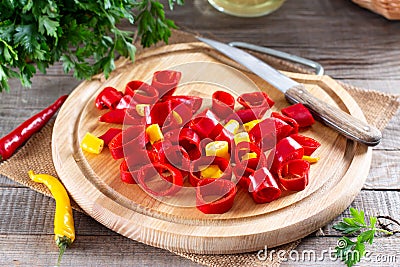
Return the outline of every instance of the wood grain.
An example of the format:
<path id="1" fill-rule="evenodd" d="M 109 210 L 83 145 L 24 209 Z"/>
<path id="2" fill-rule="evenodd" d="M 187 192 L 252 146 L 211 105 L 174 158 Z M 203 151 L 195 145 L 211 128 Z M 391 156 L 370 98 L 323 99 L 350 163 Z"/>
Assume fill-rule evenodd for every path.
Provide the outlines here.
<path id="1" fill-rule="evenodd" d="M 181 85 L 175 92 L 192 95 L 201 92 L 201 96 L 210 96 L 215 89 L 217 82 L 238 95 L 251 86 L 245 75 L 230 67 L 212 62 L 234 63 L 200 42 L 167 46 L 148 51 L 140 56 L 133 66 L 128 62 L 116 71 L 111 79 L 103 83 L 97 80 L 82 83 L 70 96 L 61 110 L 55 124 L 53 132 L 53 157 L 57 172 L 67 189 L 81 207 L 89 214 L 101 223 L 125 236 L 152 245 L 184 252 L 209 253 L 232 253 L 258 250 L 262 245 L 275 246 L 290 242 L 310 233 L 331 220 L 345 208 L 359 191 L 365 179 L 371 158 L 371 150 L 364 146 L 344 139 L 335 132 L 318 123 L 304 134 L 314 137 L 323 144 L 318 152 L 322 159 L 312 171 L 309 186 L 303 191 L 293 194 L 289 194 L 267 205 L 256 205 L 249 200 L 246 192 L 239 191 L 232 210 L 222 215 L 204 215 L 193 206 L 194 197 L 192 188 L 184 188 L 173 199 L 152 199 L 136 185 L 128 187 L 118 179 L 118 162 L 110 161 L 110 156 L 106 151 L 97 157 L 83 153 L 79 147 L 79 141 L 87 131 L 97 134 L 105 131 L 108 126 L 97 122 L 98 112 L 92 104 L 96 95 L 105 85 L 121 89 L 131 80 L 146 80 L 150 74 L 158 70 L 172 68 L 181 70 L 183 74 Z M 358 106 L 346 91 L 330 79 L 311 75 L 291 74 L 292 77 L 304 83 L 313 94 L 333 104 L 344 107 L 353 115 L 361 120 L 365 120 Z M 274 110 L 278 110 L 287 105 L 281 92 L 272 87 L 254 75 L 246 75 L 260 88 L 268 93 L 275 101 Z M 358 171 L 361 165 L 365 171 Z M 207 86 L 210 81 L 213 87 Z M 265 224 L 266 219 L 271 223 Z M 310 210 L 312 204 L 315 208 Z"/>

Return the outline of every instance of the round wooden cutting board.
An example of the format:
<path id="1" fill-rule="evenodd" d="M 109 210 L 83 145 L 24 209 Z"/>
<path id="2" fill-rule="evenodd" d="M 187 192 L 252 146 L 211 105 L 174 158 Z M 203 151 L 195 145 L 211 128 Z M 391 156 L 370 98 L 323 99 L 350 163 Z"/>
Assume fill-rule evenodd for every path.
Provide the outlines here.
<path id="1" fill-rule="evenodd" d="M 319 162 L 311 166 L 310 182 L 307 188 L 300 192 L 286 193 L 279 199 L 267 204 L 255 204 L 247 192 L 240 188 L 233 207 L 229 212 L 219 215 L 205 215 L 184 200 L 185 196 L 179 194 L 165 201 L 155 199 L 143 192 L 139 186 L 124 184 L 119 177 L 119 161 L 113 160 L 107 148 L 99 155 L 88 154 L 80 149 L 80 142 L 87 131 L 97 135 L 104 133 L 109 127 L 122 127 L 98 122 L 98 117 L 105 112 L 95 109 L 94 99 L 105 86 L 112 86 L 123 91 L 127 82 L 134 80 L 148 81 L 156 70 L 175 69 L 182 72 L 182 85 L 177 89 L 177 94 L 199 95 L 207 98 L 215 90 L 229 90 L 240 93 L 255 87 L 265 91 L 276 102 L 272 110 L 277 111 L 288 105 L 283 94 L 258 77 L 248 72 L 225 57 L 201 43 L 188 43 L 161 47 L 149 50 L 139 55 L 134 64 L 125 59 L 117 61 L 117 68 L 106 81 L 101 75 L 84 82 L 75 89 L 63 106 L 58 115 L 54 128 L 52 144 L 54 162 L 58 175 L 70 194 L 85 212 L 107 227 L 129 238 L 154 246 L 176 251 L 208 254 L 235 253 L 254 251 L 261 249 L 265 246 L 272 247 L 293 241 L 305 236 L 325 225 L 347 208 L 361 189 L 368 173 L 371 161 L 371 150 L 365 146 L 346 139 L 327 127 L 318 122 L 301 133 L 319 140 L 323 145 L 313 154 L 321 158 Z M 334 105 L 338 106 L 361 120 L 365 120 L 361 110 L 356 103 L 344 89 L 328 76 L 321 76 L 286 73 L 290 77 L 304 84 L 312 94 Z"/>

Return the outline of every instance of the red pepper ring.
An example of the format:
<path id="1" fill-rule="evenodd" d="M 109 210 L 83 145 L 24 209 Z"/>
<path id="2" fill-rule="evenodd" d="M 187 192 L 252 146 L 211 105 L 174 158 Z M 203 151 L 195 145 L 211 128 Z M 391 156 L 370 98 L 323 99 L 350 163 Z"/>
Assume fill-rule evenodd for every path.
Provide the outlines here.
<path id="1" fill-rule="evenodd" d="M 165 101 L 171 100 L 177 102 L 181 104 L 184 104 L 190 107 L 191 107 L 192 113 L 193 114 L 197 112 L 201 107 L 203 99 L 200 97 L 195 96 L 179 95 L 176 95 L 172 96 L 166 96 L 162 99 Z"/>
<path id="2" fill-rule="evenodd" d="M 155 162 L 154 163 L 145 165 L 139 170 L 138 177 L 138 183 L 145 192 L 150 194 L 153 196 L 168 196 L 176 194 L 183 186 L 183 177 L 180 171 L 169 164 L 165 163 Z M 161 177 L 160 182 L 157 181 L 158 188 L 154 189 L 149 187 L 148 181 L 156 176 Z M 165 174 L 166 171 L 169 174 Z"/>
<path id="3" fill-rule="evenodd" d="M 196 207 L 202 212 L 206 214 L 220 214 L 224 213 L 228 211 L 232 208 L 237 191 L 236 185 L 232 182 L 228 180 L 220 179 L 203 179 L 198 182 L 196 189 Z M 214 200 L 210 201 L 206 201 L 204 197 L 213 196 Z"/>
<path id="4" fill-rule="evenodd" d="M 109 146 L 108 145 L 113 138 L 117 135 L 122 132 L 122 129 L 116 128 L 111 128 L 109 129 L 102 135 L 98 137 L 103 140 L 105 146 Z"/>
<path id="5" fill-rule="evenodd" d="M 321 146 L 321 144 L 313 138 L 298 134 L 293 134 L 289 136 L 292 138 L 300 144 L 304 149 L 304 155 L 309 156 L 319 147 Z"/>
<path id="6" fill-rule="evenodd" d="M 120 165 L 120 177 L 123 182 L 129 184 L 136 184 L 136 182 L 134 178 L 133 179 L 134 175 L 136 178 L 139 172 L 139 168 L 135 171 L 131 171 L 131 168 L 128 168 L 128 165 L 126 160 L 123 160 Z"/>
<path id="7" fill-rule="evenodd" d="M 115 108 L 123 97 L 123 93 L 112 87 L 105 87 L 99 94 L 96 98 L 95 102 L 95 106 L 99 109 L 109 108 L 110 109 L 115 109 Z"/>
<path id="8" fill-rule="evenodd" d="M 283 114 L 296 120 L 300 127 L 306 127 L 310 126 L 315 123 L 315 121 L 312 115 L 308 109 L 302 104 L 301 103 L 297 103 L 297 104 L 292 105 L 285 108 L 281 109 L 282 114 Z"/>
<path id="9" fill-rule="evenodd" d="M 279 198 L 281 194 L 281 191 L 277 183 L 272 175 L 268 169 L 263 167 L 254 172 L 253 174 L 249 176 L 249 192 L 251 193 L 253 200 L 257 203 L 266 203 L 271 202 Z"/>
<path id="10" fill-rule="evenodd" d="M 303 157 L 304 153 L 304 148 L 297 142 L 292 138 L 291 137 L 288 137 L 281 139 L 276 146 L 275 151 L 276 152 L 269 155 L 274 156 L 273 161 L 271 168 L 271 171 L 276 174 L 279 169 L 285 163 L 291 160 L 296 159 L 300 159 Z"/>
<path id="11" fill-rule="evenodd" d="M 99 121 L 102 122 L 119 124 L 123 124 L 124 123 L 124 119 L 126 114 L 126 110 L 124 109 L 114 109 L 116 110 L 111 110 L 104 114 L 99 117 Z"/>
<path id="12" fill-rule="evenodd" d="M 170 96 L 174 93 L 181 78 L 182 74 L 181 72 L 169 70 L 165 70 L 161 71 L 158 71 L 154 72 L 151 85 L 158 91 L 160 99 L 161 98 L 162 98 Z"/>
<path id="13" fill-rule="evenodd" d="M 137 153 L 145 148 L 146 143 L 147 143 L 145 131 L 143 126 L 131 126 L 118 134 L 111 140 L 108 146 L 111 154 L 114 159 L 118 159 Z"/>
<path id="14" fill-rule="evenodd" d="M 267 110 L 271 108 L 275 103 L 265 92 L 253 92 L 249 93 L 245 93 L 241 95 L 237 98 L 238 103 L 242 105 L 243 107 L 247 109 L 260 108 L 264 108 Z"/>
<path id="15" fill-rule="evenodd" d="M 243 170 L 248 167 L 249 163 L 251 164 L 252 168 L 253 169 L 257 169 L 260 167 L 264 167 L 264 166 L 266 162 L 266 158 L 264 154 L 259 147 L 255 144 L 251 142 L 241 142 L 235 146 L 234 154 L 235 156 L 234 157 L 235 163 L 237 167 L 243 169 Z M 252 161 L 246 160 L 242 160 L 242 158 L 245 154 L 253 152 L 257 154 L 257 161 L 253 160 Z M 254 166 L 256 162 L 257 166 Z"/>
<path id="16" fill-rule="evenodd" d="M 191 163 L 190 168 L 189 177 L 189 181 L 192 186 L 197 186 L 197 185 L 199 181 L 205 179 L 209 179 L 200 177 L 200 173 L 199 168 L 200 166 L 204 166 L 217 165 L 219 168 L 223 173 L 223 175 L 219 178 L 217 179 L 221 179 L 230 180 L 232 177 L 232 168 L 229 162 L 229 161 L 224 158 L 220 157 L 208 156 L 204 156 L 196 160 Z M 213 178 L 209 178 L 214 180 L 216 180 Z"/>
<path id="17" fill-rule="evenodd" d="M 293 191 L 299 191 L 304 190 L 307 185 L 308 185 L 309 179 L 310 163 L 304 160 L 300 159 L 296 159 L 287 162 L 278 169 L 278 178 L 280 183 L 285 189 Z"/>
<path id="18" fill-rule="evenodd" d="M 187 152 L 191 160 L 195 160 L 199 158 L 200 158 L 201 154 L 200 141 L 201 141 L 199 136 L 194 130 L 187 128 L 183 128 L 176 137 L 171 137 L 173 138 L 177 138 L 178 140 L 179 145 L 183 147 Z"/>
<path id="19" fill-rule="evenodd" d="M 212 109 L 214 113 L 218 116 L 223 118 L 229 116 L 233 111 L 235 103 L 235 99 L 234 98 L 230 93 L 223 91 L 217 91 L 212 94 Z"/>
<path id="20" fill-rule="evenodd" d="M 156 103 L 159 99 L 159 95 L 156 89 L 150 85 L 144 82 L 136 80 L 127 83 L 125 90 L 125 94 L 133 96 L 132 97 L 132 101 L 137 104 L 152 104 Z"/>
<path id="21" fill-rule="evenodd" d="M 294 119 L 277 112 L 272 112 L 271 115 L 271 117 L 279 119 L 290 125 L 292 128 L 290 134 L 297 134 L 299 129 L 299 125 L 295 119 L 294 121 Z"/>

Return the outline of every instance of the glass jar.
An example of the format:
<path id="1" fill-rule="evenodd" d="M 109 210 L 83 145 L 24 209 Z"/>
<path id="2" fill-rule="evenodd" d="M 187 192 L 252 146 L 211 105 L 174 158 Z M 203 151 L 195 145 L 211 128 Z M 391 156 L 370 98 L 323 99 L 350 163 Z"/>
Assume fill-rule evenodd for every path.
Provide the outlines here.
<path id="1" fill-rule="evenodd" d="M 208 2 L 218 10 L 224 13 L 236 16 L 243 17 L 256 17 L 268 14 L 276 10 L 283 4 L 285 0 L 208 0 Z"/>

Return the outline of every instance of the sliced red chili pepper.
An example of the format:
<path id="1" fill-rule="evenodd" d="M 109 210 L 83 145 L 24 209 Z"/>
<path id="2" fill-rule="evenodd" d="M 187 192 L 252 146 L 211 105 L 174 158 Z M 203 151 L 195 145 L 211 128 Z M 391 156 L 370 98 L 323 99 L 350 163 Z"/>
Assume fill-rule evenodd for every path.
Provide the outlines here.
<path id="1" fill-rule="evenodd" d="M 275 152 L 270 154 L 270 155 L 274 156 L 273 161 L 271 168 L 272 173 L 277 173 L 277 172 L 282 165 L 290 160 L 299 159 L 303 158 L 304 152 L 304 148 L 297 142 L 292 138 L 291 137 L 287 137 L 282 139 L 277 143 L 275 150 Z"/>
<path id="2" fill-rule="evenodd" d="M 125 157 L 129 155 L 136 154 L 140 152 L 145 149 L 145 146 L 147 142 L 145 131 L 143 126 L 131 126 L 114 137 L 109 144 L 110 153 L 114 159 L 117 159 Z"/>
<path id="3" fill-rule="evenodd" d="M 117 135 L 122 132 L 122 129 L 116 128 L 111 128 L 109 129 L 102 135 L 98 137 L 103 140 L 105 146 L 109 146 L 108 145 L 113 138 Z"/>
<path id="4" fill-rule="evenodd" d="M 298 103 L 285 108 L 281 109 L 282 114 L 283 114 L 296 120 L 300 127 L 306 127 L 310 126 L 315 123 L 315 121 L 312 115 L 308 109 L 302 104 Z"/>
<path id="5" fill-rule="evenodd" d="M 271 108 L 275 103 L 265 92 L 253 92 L 249 93 L 245 93 L 241 95 L 237 98 L 238 103 L 239 103 L 244 107 L 248 109 L 250 109 L 260 107 L 266 107 L 267 105 L 267 109 Z"/>
<path id="6" fill-rule="evenodd" d="M 229 93 L 224 91 L 217 91 L 213 93 L 212 98 L 212 109 L 214 113 L 218 116 L 222 118 L 224 118 L 230 115 L 234 109 L 235 101 L 234 97 Z"/>
<path id="7" fill-rule="evenodd" d="M 178 145 L 174 145 L 165 147 L 161 150 L 162 154 L 160 156 L 161 159 L 160 162 L 165 162 L 170 164 L 181 171 L 183 177 L 184 177 L 188 174 L 190 165 L 190 159 L 188 154 L 186 150 L 182 147 Z"/>
<path id="8" fill-rule="evenodd" d="M 124 94 L 116 89 L 112 87 L 105 87 L 99 94 L 96 98 L 95 102 L 95 106 L 99 109 L 110 108 L 108 109 L 113 109 L 117 106 Z"/>
<path id="9" fill-rule="evenodd" d="M 244 109 L 238 110 L 227 117 L 225 120 L 227 122 L 232 119 L 235 120 L 236 120 L 243 124 L 254 120 L 261 119 L 263 116 L 265 112 L 263 114 L 263 108 L 255 108 L 251 109 Z"/>
<path id="10" fill-rule="evenodd" d="M 277 112 L 272 112 L 271 115 L 271 117 L 277 118 L 285 122 L 291 126 L 292 128 L 290 134 L 297 134 L 299 129 L 299 125 L 295 119 L 294 121 L 294 119 Z"/>
<path id="11" fill-rule="evenodd" d="M 129 184 L 136 184 L 136 179 L 135 181 L 134 177 L 137 177 L 140 167 L 135 171 L 131 171 L 133 170 L 130 168 L 128 168 L 128 165 L 126 160 L 123 160 L 120 165 L 120 176 L 122 181 Z"/>
<path id="12" fill-rule="evenodd" d="M 196 207 L 202 212 L 206 214 L 220 214 L 224 213 L 228 211 L 232 208 L 237 191 L 237 189 L 234 183 L 228 180 L 222 179 L 204 179 L 200 180 L 196 188 Z M 204 197 L 207 197 L 212 195 L 215 200 L 210 201 L 206 201 Z"/>
<path id="13" fill-rule="evenodd" d="M 153 75 L 153 77 L 151 85 L 158 91 L 160 98 L 164 98 L 163 97 L 172 95 L 174 93 L 181 78 L 182 74 L 181 72 L 169 70 L 164 70 L 162 71 L 156 71 Z"/>
<path id="14" fill-rule="evenodd" d="M 321 144 L 313 138 L 298 134 L 293 134 L 289 136 L 292 138 L 300 144 L 304 149 L 304 155 L 309 156 L 319 147 L 321 146 Z"/>
<path id="15" fill-rule="evenodd" d="M 234 158 L 236 166 L 244 170 L 250 162 L 251 163 L 253 167 L 251 168 L 256 169 L 258 168 L 253 166 L 254 162 L 255 164 L 254 160 L 242 160 L 242 158 L 245 154 L 250 153 L 256 153 L 257 157 L 257 164 L 260 168 L 262 166 L 264 167 L 265 162 L 266 164 L 266 159 L 264 154 L 261 150 L 256 144 L 247 142 L 241 142 L 235 146 L 234 153 Z"/>
<path id="16" fill-rule="evenodd" d="M 217 179 L 223 179 L 230 180 L 232 177 L 232 169 L 230 164 L 229 161 L 224 158 L 211 156 L 203 156 L 198 159 L 192 162 L 190 166 L 189 181 L 192 186 L 197 186 L 198 182 L 203 179 L 207 179 L 200 176 L 200 167 L 208 166 L 213 165 L 217 165 L 222 172 L 223 172 L 222 176 Z"/>
<path id="17" fill-rule="evenodd" d="M 164 101 L 171 100 L 178 103 L 187 105 L 187 106 L 191 107 L 192 113 L 193 114 L 195 114 L 200 108 L 202 104 L 202 100 L 204 100 L 200 97 L 195 96 L 175 95 L 177 96 L 165 96 L 163 99 Z"/>
<path id="18" fill-rule="evenodd" d="M 33 116 L 18 126 L 18 127 L 8 134 L 0 139 L 0 161 L 5 160 L 12 156 L 15 151 L 23 144 L 35 133 L 42 129 L 45 125 L 53 116 L 69 96 L 65 95 L 60 97 L 52 104 L 48 107 Z"/>
<path id="19" fill-rule="evenodd" d="M 208 137 L 213 139 L 214 138 L 209 135 L 213 132 L 218 133 L 224 127 L 219 123 L 218 119 L 213 112 L 207 109 L 208 110 L 206 110 L 199 114 L 193 119 L 189 122 L 189 128 L 193 129 L 200 137 L 202 139 Z M 220 129 L 216 129 L 217 126 Z"/>
<path id="20" fill-rule="evenodd" d="M 287 190 L 295 191 L 299 191 L 304 190 L 308 183 L 309 179 L 310 163 L 304 160 L 300 159 L 294 159 L 296 160 L 291 160 L 282 165 L 278 170 L 278 176 L 280 184 Z"/>
<path id="21" fill-rule="evenodd" d="M 131 81 L 126 85 L 125 94 L 133 96 L 132 97 L 132 101 L 137 104 L 152 104 L 156 103 L 159 99 L 159 95 L 157 90 L 153 87 L 145 82 L 134 80 L 135 81 Z"/>
<path id="22" fill-rule="evenodd" d="M 154 196 L 169 196 L 175 194 L 182 188 L 183 184 L 183 177 L 180 171 L 171 165 L 166 163 L 155 162 L 144 166 L 140 169 L 138 176 L 138 182 L 141 186 L 144 191 Z M 153 184 L 152 189 L 148 183 L 150 179 L 154 179 L 156 177 L 161 177 L 161 179 L 158 179 L 156 187 Z"/>
<path id="23" fill-rule="evenodd" d="M 199 158 L 201 156 L 200 141 L 201 141 L 199 135 L 193 130 L 189 128 L 183 128 L 179 133 L 177 137 L 178 139 L 179 144 L 186 150 L 191 160 L 195 160 Z"/>
<path id="24" fill-rule="evenodd" d="M 130 95 L 124 95 L 121 99 L 117 106 L 116 105 L 116 109 L 127 109 L 131 107 L 133 103 L 132 102 L 132 96 Z"/>
<path id="25" fill-rule="evenodd" d="M 249 133 L 250 138 L 261 147 L 263 151 L 269 150 L 274 147 L 276 143 L 283 138 L 288 136 L 291 131 L 292 131 L 292 127 L 285 122 L 277 118 L 271 117 L 261 121 L 252 128 Z"/>
<path id="26" fill-rule="evenodd" d="M 124 119 L 126 114 L 126 110 L 122 109 L 114 109 L 116 110 L 111 110 L 104 114 L 99 117 L 99 121 L 102 122 L 119 124 L 123 124 L 124 123 Z"/>
<path id="27" fill-rule="evenodd" d="M 253 175 L 255 171 L 256 170 L 248 167 L 247 167 L 244 169 L 243 170 L 240 166 L 236 166 L 233 168 L 233 172 L 237 180 L 238 185 L 248 191 L 250 184 L 250 178 L 249 180 L 250 175 Z"/>
<path id="28" fill-rule="evenodd" d="M 271 202 L 279 198 L 281 194 L 281 191 L 277 183 L 272 175 L 268 169 L 263 167 L 254 172 L 253 174 L 249 176 L 249 191 L 254 201 L 258 204 Z"/>

